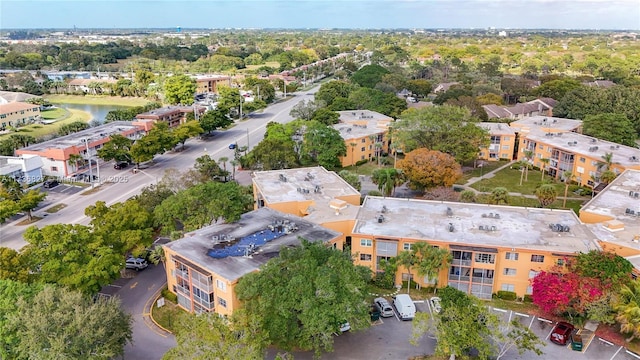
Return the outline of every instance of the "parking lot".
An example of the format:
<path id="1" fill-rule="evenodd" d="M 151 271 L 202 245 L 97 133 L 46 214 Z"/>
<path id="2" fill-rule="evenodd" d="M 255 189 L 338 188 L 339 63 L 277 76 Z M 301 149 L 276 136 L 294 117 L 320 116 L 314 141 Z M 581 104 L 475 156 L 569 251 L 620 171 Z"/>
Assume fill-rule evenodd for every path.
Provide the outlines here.
<path id="1" fill-rule="evenodd" d="M 334 343 L 334 352 L 322 355 L 321 359 L 376 359 L 380 360 L 407 359 L 412 356 L 433 354 L 436 343 L 435 337 L 427 334 L 421 338 L 415 346 L 410 343 L 412 332 L 412 321 L 400 321 L 394 308 L 394 317 L 382 318 L 365 331 L 344 333 L 336 337 Z M 516 349 L 511 349 L 502 359 L 532 360 L 537 359 L 557 359 L 570 358 L 594 360 L 640 360 L 640 356 L 627 351 L 624 347 L 612 344 L 588 333 L 583 334 L 583 351 L 573 351 L 570 344 L 563 346 L 552 343 L 549 339 L 556 322 L 530 315 L 502 309 L 490 308 L 491 312 L 497 315 L 505 324 L 515 319 L 536 334 L 543 342 L 543 355 L 539 356 L 532 352 L 526 352 L 520 356 Z M 414 301 L 418 312 L 433 312 L 428 301 Z M 313 354 L 309 352 L 294 352 L 295 359 L 313 359 Z M 275 359 L 275 350 L 270 350 L 266 359 Z"/>

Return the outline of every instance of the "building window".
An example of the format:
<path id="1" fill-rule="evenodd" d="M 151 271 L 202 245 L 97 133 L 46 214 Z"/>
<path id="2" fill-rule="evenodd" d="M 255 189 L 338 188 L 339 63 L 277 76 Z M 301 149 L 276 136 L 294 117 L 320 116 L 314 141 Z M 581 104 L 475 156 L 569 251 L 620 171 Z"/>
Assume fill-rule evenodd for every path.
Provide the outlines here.
<path id="1" fill-rule="evenodd" d="M 517 262 L 519 254 L 514 252 L 506 252 L 505 257 L 506 260 L 516 260 Z"/>
<path id="2" fill-rule="evenodd" d="M 363 143 L 367 142 L 366 141 L 366 139 L 364 138 L 360 141 Z M 364 148 L 363 147 L 363 149 L 364 149 Z"/>
<path id="3" fill-rule="evenodd" d="M 583 157 L 580 157 L 579 160 L 580 162 L 585 163 L 586 161 L 587 160 Z"/>
<path id="4" fill-rule="evenodd" d="M 216 280 L 217 288 L 223 291 L 226 291 L 226 283 L 218 279 Z"/>
<path id="5" fill-rule="evenodd" d="M 218 297 L 218 301 L 219 305 L 220 305 L 225 308 L 227 307 L 227 303 L 225 299 Z"/>
<path id="6" fill-rule="evenodd" d="M 502 149 L 505 150 L 509 150 L 509 147 L 511 146 L 507 145 L 502 145 Z"/>
<path id="7" fill-rule="evenodd" d="M 412 244 L 410 243 L 404 243 L 403 246 L 403 250 L 408 251 L 410 251 L 412 246 Z"/>
<path id="8" fill-rule="evenodd" d="M 536 277 L 539 273 L 539 271 L 530 270 L 529 273 L 529 279 L 532 279 Z"/>
<path id="9" fill-rule="evenodd" d="M 372 240 L 370 239 L 361 239 L 360 245 L 363 247 L 371 247 L 372 245 Z"/>
<path id="10" fill-rule="evenodd" d="M 365 151 L 365 147 L 362 147 L 361 150 L 363 153 Z"/>
<path id="11" fill-rule="evenodd" d="M 491 264 L 495 263 L 495 254 L 480 253 L 476 253 L 475 256 L 475 262 L 482 263 L 491 263 Z"/>
<path id="12" fill-rule="evenodd" d="M 556 262 L 558 266 L 564 266 L 565 264 L 565 260 L 563 259 L 557 259 L 557 262 Z"/>
<path id="13" fill-rule="evenodd" d="M 528 286 L 526 290 L 526 294 L 525 292 L 526 295 L 531 295 L 532 293 L 532 286 Z"/>
<path id="14" fill-rule="evenodd" d="M 58 170 L 59 169 L 55 166 L 52 166 L 51 169 L 51 171 L 57 172 Z"/>
<path id="15" fill-rule="evenodd" d="M 517 272 L 517 269 L 511 268 L 504 268 L 503 273 L 504 275 L 511 276 L 515 276 Z"/>
<path id="16" fill-rule="evenodd" d="M 503 283 L 501 286 L 501 290 L 504 291 L 506 291 L 515 292 L 515 288 L 514 284 L 509 284 Z"/>
<path id="17" fill-rule="evenodd" d="M 531 255 L 531 262 L 535 262 L 542 263 L 544 262 L 544 255 Z"/>
<path id="18" fill-rule="evenodd" d="M 372 259 L 372 255 L 370 254 L 360 254 L 360 260 L 363 261 L 371 261 Z"/>

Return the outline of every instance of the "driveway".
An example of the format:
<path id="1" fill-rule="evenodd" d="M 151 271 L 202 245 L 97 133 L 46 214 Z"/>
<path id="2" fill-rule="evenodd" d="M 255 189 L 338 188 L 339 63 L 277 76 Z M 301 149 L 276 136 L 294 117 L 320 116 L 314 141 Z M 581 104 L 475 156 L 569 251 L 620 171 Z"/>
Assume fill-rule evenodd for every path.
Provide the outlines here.
<path id="1" fill-rule="evenodd" d="M 156 295 L 166 284 L 166 275 L 162 265 L 151 265 L 146 269 L 139 272 L 131 279 L 121 279 L 103 291 L 115 290 L 115 296 L 119 297 L 122 303 L 122 308 L 133 316 L 133 343 L 126 345 L 124 359 L 147 360 L 159 360 L 170 348 L 177 346 L 174 336 L 155 326 L 150 319 L 148 311 Z"/>

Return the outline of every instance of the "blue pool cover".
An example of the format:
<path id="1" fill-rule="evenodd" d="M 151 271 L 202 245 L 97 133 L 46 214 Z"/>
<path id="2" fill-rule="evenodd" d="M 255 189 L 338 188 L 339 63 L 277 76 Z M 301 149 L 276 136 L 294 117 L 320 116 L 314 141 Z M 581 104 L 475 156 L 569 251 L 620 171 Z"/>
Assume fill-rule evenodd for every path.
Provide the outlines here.
<path id="1" fill-rule="evenodd" d="M 281 232 L 277 227 L 272 231 L 268 229 L 249 235 L 240 239 L 229 242 L 222 242 L 207 251 L 207 255 L 217 259 L 233 256 L 244 256 L 247 248 L 252 248 L 254 252 L 263 245 L 286 234 L 283 228 Z"/>

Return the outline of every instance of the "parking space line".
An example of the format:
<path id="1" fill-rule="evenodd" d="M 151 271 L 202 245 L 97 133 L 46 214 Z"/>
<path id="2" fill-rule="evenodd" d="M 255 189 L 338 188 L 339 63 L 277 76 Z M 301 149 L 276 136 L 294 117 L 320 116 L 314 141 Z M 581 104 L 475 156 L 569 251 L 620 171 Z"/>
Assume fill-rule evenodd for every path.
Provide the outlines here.
<path id="1" fill-rule="evenodd" d="M 553 326 L 552 327 L 548 334 L 545 338 L 545 340 L 548 340 L 554 329 Z M 538 319 L 540 319 L 539 317 Z"/>
<path id="2" fill-rule="evenodd" d="M 531 322 L 530 323 L 528 327 L 528 329 L 531 329 L 531 327 L 536 318 L 536 316 L 532 316 Z"/>
<path id="3" fill-rule="evenodd" d="M 626 353 L 638 359 L 640 359 L 640 356 L 639 355 L 632 352 L 628 350 L 625 350 Z"/>
<path id="4" fill-rule="evenodd" d="M 613 360 L 624 347 L 622 346 L 620 346 L 618 350 L 615 353 L 610 359 L 611 360 Z M 601 338 L 600 340 L 602 340 Z M 613 345 L 612 343 L 611 345 Z"/>
<path id="5" fill-rule="evenodd" d="M 530 315 L 517 312 L 514 312 L 515 315 L 524 317 L 528 318 Z"/>
<path id="6" fill-rule="evenodd" d="M 510 311 L 508 321 L 508 323 L 511 323 L 512 315 L 513 315 L 513 311 Z"/>
<path id="7" fill-rule="evenodd" d="M 598 338 L 599 340 L 604 343 L 610 346 L 613 346 L 614 344 L 610 342 L 599 337 Z"/>

